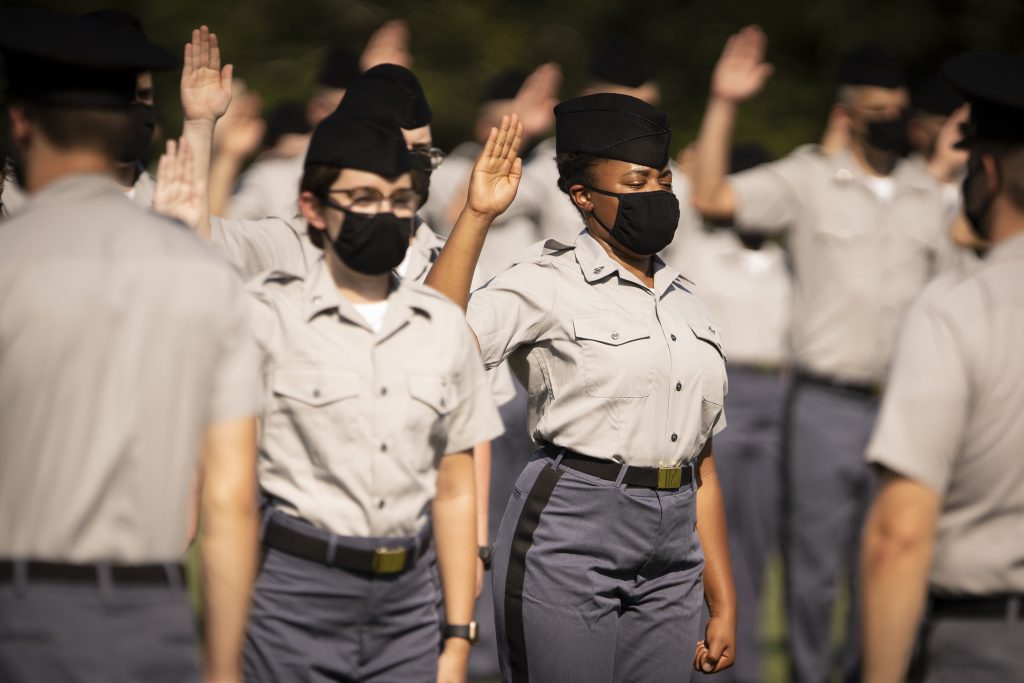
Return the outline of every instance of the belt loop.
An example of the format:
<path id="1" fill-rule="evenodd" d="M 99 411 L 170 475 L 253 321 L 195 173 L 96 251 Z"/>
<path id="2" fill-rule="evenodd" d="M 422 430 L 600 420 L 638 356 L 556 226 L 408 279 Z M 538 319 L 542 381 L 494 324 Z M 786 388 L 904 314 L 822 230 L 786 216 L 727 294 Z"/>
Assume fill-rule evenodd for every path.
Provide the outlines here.
<path id="1" fill-rule="evenodd" d="M 1021 605 L 1022 599 L 1020 595 L 1011 595 L 1007 602 L 1007 621 L 1015 623 L 1021 619 Z"/>
<path id="2" fill-rule="evenodd" d="M 696 465 L 696 461 L 692 460 L 686 465 L 690 469 L 691 475 L 690 480 L 690 488 L 692 492 L 696 492 L 698 488 L 698 470 Z"/>
<path id="3" fill-rule="evenodd" d="M 176 565 L 170 563 L 166 563 L 162 565 L 167 578 L 167 584 L 169 589 L 173 592 L 183 588 L 181 576 Z"/>
<path id="4" fill-rule="evenodd" d="M 260 542 L 262 543 L 265 537 L 266 531 L 273 516 L 275 511 L 271 504 L 267 501 L 264 506 L 262 512 L 259 533 Z"/>
<path id="5" fill-rule="evenodd" d="M 24 597 L 28 590 L 29 579 L 28 572 L 28 562 L 24 560 L 15 560 L 12 562 L 13 584 L 16 594 L 20 597 Z"/>
<path id="6" fill-rule="evenodd" d="M 567 450 L 565 447 L 561 447 L 559 452 L 552 465 L 552 469 L 558 469 L 562 460 L 566 454 Z"/>
<path id="7" fill-rule="evenodd" d="M 113 573 L 111 565 L 106 562 L 96 564 L 96 574 L 99 591 L 103 599 L 108 599 L 112 597 L 114 585 L 113 580 Z"/>
<path id="8" fill-rule="evenodd" d="M 324 559 L 324 564 L 329 566 L 333 565 L 337 544 L 337 536 L 332 533 L 328 535 L 326 553 Z"/>
<path id="9" fill-rule="evenodd" d="M 624 464 L 621 464 L 619 472 L 614 483 L 616 487 L 623 487 L 623 481 L 627 473 L 629 466 Z"/>

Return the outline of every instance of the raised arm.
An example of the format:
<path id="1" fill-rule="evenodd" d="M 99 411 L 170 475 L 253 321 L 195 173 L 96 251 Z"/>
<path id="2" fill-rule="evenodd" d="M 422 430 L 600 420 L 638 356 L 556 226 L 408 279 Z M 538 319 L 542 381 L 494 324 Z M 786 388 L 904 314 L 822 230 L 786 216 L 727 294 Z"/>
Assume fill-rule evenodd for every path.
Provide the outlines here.
<path id="1" fill-rule="evenodd" d="M 517 115 L 503 116 L 500 129 L 492 128 L 486 144 L 474 167 L 470 183 L 467 202 L 442 250 L 426 279 L 426 284 L 440 291 L 465 310 L 468 304 L 471 283 L 487 231 L 494 219 L 508 208 L 515 196 L 522 176 L 522 161 L 518 154 L 522 142 L 523 128 Z"/>
<path id="2" fill-rule="evenodd" d="M 209 206 L 209 179 L 215 123 L 226 111 L 231 99 L 232 65 L 221 66 L 221 54 L 216 34 L 210 32 L 206 25 L 192 31 L 192 40 L 184 48 L 184 64 L 181 81 L 181 98 L 184 116 L 183 135 L 192 151 L 195 181 L 201 189 L 200 216 L 195 228 L 204 239 L 210 239 Z"/>
<path id="3" fill-rule="evenodd" d="M 692 202 L 697 211 L 710 218 L 728 220 L 736 212 L 736 197 L 727 179 L 729 154 L 738 104 L 750 98 L 760 91 L 772 71 L 772 66 L 763 62 L 767 38 L 758 26 L 748 26 L 729 38 L 712 76 L 710 97 L 697 141 L 697 153 L 694 172 Z"/>

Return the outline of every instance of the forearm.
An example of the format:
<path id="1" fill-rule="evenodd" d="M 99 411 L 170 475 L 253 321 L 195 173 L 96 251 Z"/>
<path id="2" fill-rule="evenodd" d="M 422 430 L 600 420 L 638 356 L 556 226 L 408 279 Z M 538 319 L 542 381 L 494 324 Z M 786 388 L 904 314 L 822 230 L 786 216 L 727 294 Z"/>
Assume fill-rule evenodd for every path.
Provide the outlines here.
<path id="1" fill-rule="evenodd" d="M 232 155 L 222 154 L 216 154 L 213 158 L 210 169 L 209 182 L 209 215 L 224 216 L 230 195 L 243 164 L 243 159 Z"/>
<path id="2" fill-rule="evenodd" d="M 697 492 L 696 508 L 697 512 L 697 531 L 705 555 L 704 582 L 706 600 L 711 616 L 722 617 L 734 621 L 736 617 L 736 597 L 730 561 L 724 501 L 709 444 L 706 454 L 701 458 L 700 469 L 701 484 Z"/>
<path id="3" fill-rule="evenodd" d="M 459 625 L 468 623 L 472 620 L 475 600 L 475 575 L 477 556 L 476 548 L 475 475 L 471 455 L 469 451 L 445 456 L 438 473 L 437 492 L 433 505 L 434 535 L 445 605 L 445 616 L 447 623 Z"/>
<path id="4" fill-rule="evenodd" d="M 932 550 L 931 539 L 923 539 L 909 544 L 884 532 L 884 522 L 874 520 L 866 530 L 861 557 L 864 655 L 864 682 L 869 683 L 899 683 L 904 680 L 926 598 L 927 578 Z"/>
<path id="5" fill-rule="evenodd" d="M 482 547 L 490 544 L 489 531 L 489 492 L 491 472 L 491 459 L 492 453 L 491 442 L 483 442 L 474 447 L 473 461 L 475 478 L 476 506 L 477 545 Z"/>
<path id="6" fill-rule="evenodd" d="M 467 206 L 460 214 L 445 244 L 428 274 L 425 283 L 444 294 L 464 310 L 467 308 L 473 275 L 481 253 L 487 231 L 495 216 L 476 212 Z"/>
<path id="7" fill-rule="evenodd" d="M 727 178 L 729 167 L 729 154 L 736 115 L 737 105 L 732 101 L 712 95 L 709 101 L 697 140 L 697 152 L 694 171 L 692 201 L 697 210 L 711 217 L 726 218 L 732 213 L 732 194 Z"/>
<path id="8" fill-rule="evenodd" d="M 210 240 L 210 187 L 210 169 L 215 121 L 211 119 L 186 119 L 183 124 L 183 132 L 182 137 L 187 141 L 193 156 L 193 170 L 195 183 L 200 186 L 200 215 L 196 229 L 197 233 L 206 240 Z"/>

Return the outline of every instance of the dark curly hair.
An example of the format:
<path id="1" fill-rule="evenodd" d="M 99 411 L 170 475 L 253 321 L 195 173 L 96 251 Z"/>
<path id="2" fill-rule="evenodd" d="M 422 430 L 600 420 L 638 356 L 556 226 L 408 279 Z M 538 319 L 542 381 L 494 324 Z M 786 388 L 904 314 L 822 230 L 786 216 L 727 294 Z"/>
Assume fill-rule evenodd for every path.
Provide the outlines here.
<path id="1" fill-rule="evenodd" d="M 596 163 L 604 159 L 591 153 L 575 152 L 561 152 L 556 155 L 555 159 L 559 175 L 557 182 L 559 189 L 569 197 L 571 202 L 570 188 L 574 185 L 581 184 L 589 187 L 596 184 L 596 179 L 594 175 L 594 167 Z M 585 213 L 573 201 L 573 205 L 581 214 Z"/>

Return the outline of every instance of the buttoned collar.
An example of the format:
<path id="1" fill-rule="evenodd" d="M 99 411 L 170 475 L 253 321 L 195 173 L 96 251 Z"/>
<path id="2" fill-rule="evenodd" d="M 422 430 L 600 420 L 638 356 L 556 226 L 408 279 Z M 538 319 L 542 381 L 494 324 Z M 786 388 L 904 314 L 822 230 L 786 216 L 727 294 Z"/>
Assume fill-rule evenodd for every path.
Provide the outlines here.
<path id="1" fill-rule="evenodd" d="M 619 278 L 649 290 L 644 283 L 613 259 L 590 233 L 585 228 L 577 237 L 574 243 L 574 252 L 584 278 L 588 283 L 592 284 L 616 274 Z M 665 263 L 659 255 L 653 255 L 654 284 L 653 291 L 660 299 L 673 285 L 680 284 L 684 278 L 676 271 Z"/>
<path id="2" fill-rule="evenodd" d="M 308 271 L 303 281 L 302 298 L 302 312 L 307 321 L 311 321 L 322 313 L 334 310 L 344 320 L 374 332 L 352 303 L 340 294 L 331 276 L 325 257 L 321 256 Z M 378 336 L 382 338 L 387 337 L 405 324 L 417 312 L 430 317 L 431 313 L 429 307 L 419 300 L 409 285 L 393 274 L 389 275 L 391 288 L 387 298 L 388 310 Z"/>
<path id="3" fill-rule="evenodd" d="M 989 262 L 998 262 L 1010 260 L 1017 260 L 1024 259 L 1024 232 L 1002 242 L 991 249 L 988 254 L 985 260 Z"/>

